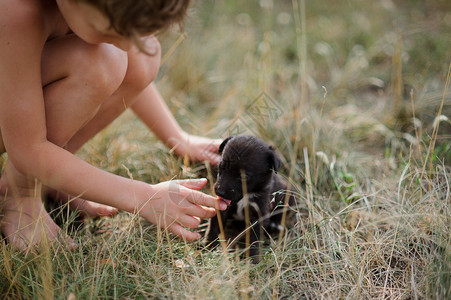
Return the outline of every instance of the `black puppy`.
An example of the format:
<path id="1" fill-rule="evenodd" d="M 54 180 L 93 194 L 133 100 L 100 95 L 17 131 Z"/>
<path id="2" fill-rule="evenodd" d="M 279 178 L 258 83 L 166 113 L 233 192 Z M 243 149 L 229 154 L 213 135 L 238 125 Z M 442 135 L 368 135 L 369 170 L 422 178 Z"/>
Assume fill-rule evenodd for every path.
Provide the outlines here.
<path id="1" fill-rule="evenodd" d="M 263 229 L 271 233 L 278 232 L 281 228 L 282 206 L 285 200 L 287 189 L 287 183 L 276 173 L 281 165 L 281 161 L 273 148 L 260 139 L 253 136 L 240 135 L 226 138 L 220 146 L 219 152 L 222 156 L 218 168 L 217 180 L 214 186 L 216 195 L 230 203 L 229 208 L 221 213 L 221 220 L 224 225 L 229 218 L 245 222 L 245 203 L 243 189 L 247 192 L 249 223 L 252 227 L 250 231 L 250 256 L 255 257 L 258 253 L 258 243 L 261 239 Z M 218 243 L 217 239 L 220 232 L 217 215 L 211 219 L 206 235 L 206 242 L 211 246 L 216 246 Z M 294 204 L 291 196 L 289 203 Z M 241 231 L 247 228 L 243 224 Z"/>

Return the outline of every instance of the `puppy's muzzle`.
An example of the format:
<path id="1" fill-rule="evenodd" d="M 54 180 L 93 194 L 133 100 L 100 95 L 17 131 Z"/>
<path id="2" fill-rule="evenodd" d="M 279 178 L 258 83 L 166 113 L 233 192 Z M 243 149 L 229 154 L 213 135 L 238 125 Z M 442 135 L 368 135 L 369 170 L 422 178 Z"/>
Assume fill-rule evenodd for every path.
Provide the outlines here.
<path id="1" fill-rule="evenodd" d="M 231 200 L 236 197 L 234 197 L 236 193 L 235 189 L 227 189 L 223 188 L 219 183 L 218 181 L 214 186 L 215 191 L 216 195 L 224 199 Z"/>

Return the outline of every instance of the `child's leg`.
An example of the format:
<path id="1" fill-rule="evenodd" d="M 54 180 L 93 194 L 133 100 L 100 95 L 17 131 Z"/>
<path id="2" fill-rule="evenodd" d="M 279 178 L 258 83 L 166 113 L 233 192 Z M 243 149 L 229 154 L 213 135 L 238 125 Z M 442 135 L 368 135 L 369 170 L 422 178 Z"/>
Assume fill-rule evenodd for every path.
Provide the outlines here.
<path id="1" fill-rule="evenodd" d="M 47 136 L 48 140 L 63 148 L 76 132 L 92 119 L 97 112 L 101 104 L 105 102 L 118 88 L 124 79 L 127 66 L 127 57 L 126 53 L 108 44 L 94 45 L 87 44 L 74 35 L 53 40 L 47 43 L 42 56 L 42 81 L 46 111 Z"/>
<path id="2" fill-rule="evenodd" d="M 42 77 L 46 107 L 48 139 L 61 147 L 66 147 L 68 140 L 96 114 L 100 106 L 118 87 L 124 78 L 127 65 L 127 57 L 125 53 L 109 45 L 94 46 L 87 44 L 74 35 L 48 42 L 44 51 L 42 61 Z M 65 202 L 69 201 L 70 208 L 77 208 L 84 214 L 94 217 L 105 215 L 113 215 L 117 213 L 116 209 L 105 205 L 89 202 L 77 197 L 72 197 L 51 189 L 46 192 L 51 198 Z M 61 68 L 62 64 L 66 65 L 69 70 Z M 74 112 L 69 118 L 67 112 Z M 71 76 L 65 77 L 68 72 Z"/>
<path id="3" fill-rule="evenodd" d="M 153 81 L 157 74 L 160 62 L 160 47 L 156 38 L 152 37 L 148 37 L 147 43 L 150 47 L 149 51 L 156 54 L 151 56 L 141 53 L 136 50 L 132 50 L 128 53 L 127 68 L 124 80 L 121 85 L 107 101 L 103 102 L 95 116 L 89 121 L 79 130 L 75 134 L 65 145 L 66 150 L 74 153 L 89 140 L 114 120 L 129 107 L 133 104 L 133 102 L 143 89 L 144 89 Z M 84 200 L 80 198 L 75 198 L 56 191 L 50 191 L 55 195 L 59 195 L 59 199 L 66 201 L 71 198 L 70 204 L 72 208 L 77 208 L 83 213 L 92 217 L 110 215 L 117 213 L 116 209 L 112 210 L 111 207 Z"/>
<path id="4" fill-rule="evenodd" d="M 69 36 L 48 42 L 43 52 L 42 73 L 47 123 L 48 139 L 58 145 L 63 147 L 71 137 L 93 117 L 98 110 L 101 103 L 111 96 L 124 79 L 127 63 L 127 58 L 125 53 L 109 45 L 90 46 L 74 36 Z M 1 230 L 10 242 L 22 249 L 41 240 L 46 236 L 53 241 L 60 231 L 43 207 L 40 197 L 40 185 L 38 181 L 31 180 L 18 172 L 9 161 L 0 180 L 0 188 L 2 200 L 2 215 Z"/>
<path id="5" fill-rule="evenodd" d="M 114 120 L 128 108 L 133 104 L 139 94 L 150 85 L 157 75 L 160 64 L 160 58 L 161 52 L 159 43 L 156 38 L 151 36 L 147 38 L 146 44 L 150 47 L 149 51 L 155 55 L 150 56 L 140 52 L 136 49 L 132 50 L 128 53 L 128 66 L 125 78 L 120 87 L 107 101 L 103 103 L 94 118 L 89 121 L 85 126 L 78 131 L 66 145 L 66 149 L 74 153 L 80 149 L 84 144 Z"/>

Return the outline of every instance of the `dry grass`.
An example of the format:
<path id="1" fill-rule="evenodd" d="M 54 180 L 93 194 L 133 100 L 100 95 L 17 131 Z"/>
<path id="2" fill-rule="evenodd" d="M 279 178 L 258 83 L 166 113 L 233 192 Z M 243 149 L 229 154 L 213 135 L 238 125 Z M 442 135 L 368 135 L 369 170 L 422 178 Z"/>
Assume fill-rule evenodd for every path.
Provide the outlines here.
<path id="1" fill-rule="evenodd" d="M 449 56 L 450 41 L 446 34 L 450 29 L 449 3 L 437 0 L 414 8 L 399 1 L 377 1 L 371 4 L 349 1 L 345 3 L 296 1 L 262 1 L 214 1 L 198 3 L 193 16 L 186 25 L 186 37 L 164 63 L 157 83 L 176 117 L 187 131 L 215 137 L 244 132 L 258 135 L 275 145 L 284 158 L 283 174 L 289 178 L 297 192 L 297 206 L 288 219 L 289 229 L 281 240 L 269 240 L 260 263 L 252 264 L 239 258 L 240 252 L 207 251 L 201 243 L 185 243 L 132 215 L 123 213 L 113 219 L 89 220 L 74 231 L 75 215 L 63 208 L 63 228 L 69 230 L 80 246 L 75 252 L 43 246 L 41 250 L 26 256 L 1 243 L 0 294 L 6 298 L 127 298 L 254 299 L 282 298 L 299 299 L 371 299 L 448 299 L 451 294 L 451 220 L 450 131 Z M 79 156 L 108 171 L 153 183 L 174 178 L 209 176 L 203 164 L 187 164 L 172 154 L 129 112 L 84 147 Z M 163 50 L 168 51 L 181 35 L 172 33 L 162 38 Z M 199 230 L 205 232 L 205 223 Z"/>

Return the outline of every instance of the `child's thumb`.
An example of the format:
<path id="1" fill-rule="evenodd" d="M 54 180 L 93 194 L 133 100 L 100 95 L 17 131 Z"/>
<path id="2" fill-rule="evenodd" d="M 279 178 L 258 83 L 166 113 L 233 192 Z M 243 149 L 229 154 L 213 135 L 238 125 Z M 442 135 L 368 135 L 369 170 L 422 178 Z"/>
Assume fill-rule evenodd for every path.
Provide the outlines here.
<path id="1" fill-rule="evenodd" d="M 203 178 L 199 179 L 194 179 L 178 180 L 174 180 L 176 183 L 190 189 L 195 190 L 199 190 L 203 188 L 207 183 L 207 179 Z"/>

